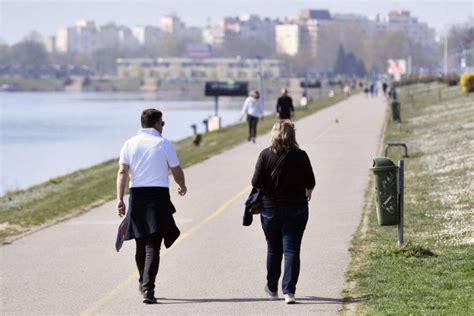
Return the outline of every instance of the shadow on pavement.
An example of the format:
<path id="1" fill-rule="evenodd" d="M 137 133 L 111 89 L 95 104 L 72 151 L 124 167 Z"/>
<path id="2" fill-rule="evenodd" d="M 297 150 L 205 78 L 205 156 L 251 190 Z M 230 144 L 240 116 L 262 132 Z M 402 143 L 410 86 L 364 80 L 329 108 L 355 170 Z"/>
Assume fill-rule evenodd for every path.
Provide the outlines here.
<path id="1" fill-rule="evenodd" d="M 272 300 L 265 298 L 213 298 L 193 299 L 173 298 L 169 298 L 160 297 L 158 300 L 160 304 L 182 304 L 205 303 L 225 303 L 266 302 L 266 301 L 271 302 Z M 312 296 L 306 296 L 304 297 L 297 297 L 297 302 L 300 304 L 341 304 L 344 302 L 349 303 L 353 303 L 359 301 L 358 299 L 350 298 L 331 298 Z M 283 301 L 283 297 L 280 297 L 279 301 Z"/>

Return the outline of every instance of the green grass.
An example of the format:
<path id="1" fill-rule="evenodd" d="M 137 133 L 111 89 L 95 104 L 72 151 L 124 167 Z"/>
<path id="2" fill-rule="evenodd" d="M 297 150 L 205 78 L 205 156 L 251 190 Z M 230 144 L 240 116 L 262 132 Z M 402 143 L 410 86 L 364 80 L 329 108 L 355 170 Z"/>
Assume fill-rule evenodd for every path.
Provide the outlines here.
<path id="1" fill-rule="evenodd" d="M 64 91 L 63 85 L 63 81 L 60 79 L 43 79 L 21 78 L 0 78 L 0 85 L 7 84 L 14 85 L 18 91 Z"/>
<path id="2" fill-rule="evenodd" d="M 138 79 L 91 79 L 90 83 L 84 87 L 84 91 L 139 91 L 140 89 L 141 81 Z"/>
<path id="3" fill-rule="evenodd" d="M 115 198 L 115 181 L 118 162 L 114 159 L 95 166 L 60 177 L 55 178 L 26 190 L 8 193 L 0 198 L 0 243 L 8 243 L 11 237 L 32 229 L 41 225 L 47 224 L 82 213 L 89 210 L 93 207 Z M 203 135 L 203 144 L 198 147 L 192 146 L 192 137 L 181 140 L 175 144 L 182 167 L 186 167 L 206 159 L 216 154 L 224 151 L 246 140 L 247 134 L 247 123 L 242 123 Z M 296 119 L 304 117 L 342 100 L 342 95 L 329 99 L 325 99 L 309 104 L 305 111 L 297 107 Z M 258 130 L 259 134 L 269 131 L 276 120 L 272 114 L 258 124 Z"/>
<path id="4" fill-rule="evenodd" d="M 372 180 L 367 194 L 364 215 L 368 217 L 366 231 L 362 223 L 354 237 L 351 249 L 351 263 L 347 273 L 347 280 L 357 284 L 345 291 L 346 301 L 357 301 L 356 314 L 368 315 L 474 315 L 474 263 L 474 213 L 473 184 L 474 164 L 474 95 L 466 96 L 461 94 L 459 87 L 443 89 L 441 102 L 438 92 L 417 94 L 413 103 L 405 96 L 410 89 L 401 89 L 402 119 L 401 129 L 389 118 L 384 141 L 397 140 L 407 143 L 410 157 L 405 159 L 405 246 L 397 247 L 397 227 L 382 227 L 377 224 Z M 389 158 L 395 161 L 402 158 L 402 151 L 391 148 Z"/>

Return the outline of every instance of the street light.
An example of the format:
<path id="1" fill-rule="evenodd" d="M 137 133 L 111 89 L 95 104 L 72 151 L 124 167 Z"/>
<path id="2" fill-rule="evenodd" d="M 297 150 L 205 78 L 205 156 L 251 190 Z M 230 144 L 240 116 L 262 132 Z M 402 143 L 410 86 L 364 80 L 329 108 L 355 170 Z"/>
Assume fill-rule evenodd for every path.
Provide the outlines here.
<path id="1" fill-rule="evenodd" d="M 265 99 L 264 80 L 264 74 L 262 71 L 262 63 L 263 57 L 259 55 L 257 56 L 256 56 L 258 63 L 258 74 L 260 81 L 259 83 L 260 97 L 261 102 L 263 111 L 264 111 L 265 106 Z"/>

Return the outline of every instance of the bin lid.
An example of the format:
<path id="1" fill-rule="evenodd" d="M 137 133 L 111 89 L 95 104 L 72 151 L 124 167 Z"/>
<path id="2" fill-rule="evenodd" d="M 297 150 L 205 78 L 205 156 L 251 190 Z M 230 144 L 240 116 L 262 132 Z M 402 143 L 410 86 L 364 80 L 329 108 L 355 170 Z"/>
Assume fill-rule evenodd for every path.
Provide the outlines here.
<path id="1" fill-rule="evenodd" d="M 377 157 L 373 159 L 373 166 L 369 169 L 375 172 L 378 171 L 387 171 L 392 170 L 398 168 L 394 163 L 394 162 L 389 159 L 385 157 Z"/>

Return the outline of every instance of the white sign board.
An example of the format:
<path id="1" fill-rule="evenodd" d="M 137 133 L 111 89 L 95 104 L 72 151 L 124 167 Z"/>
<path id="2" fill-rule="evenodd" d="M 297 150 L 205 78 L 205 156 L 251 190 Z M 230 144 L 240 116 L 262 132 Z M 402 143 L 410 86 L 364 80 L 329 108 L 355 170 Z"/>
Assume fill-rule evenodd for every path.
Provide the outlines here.
<path id="1" fill-rule="evenodd" d="M 403 75 L 407 73 L 407 64 L 405 59 L 389 59 L 388 62 L 388 66 L 387 71 L 389 74 L 396 75 Z"/>

